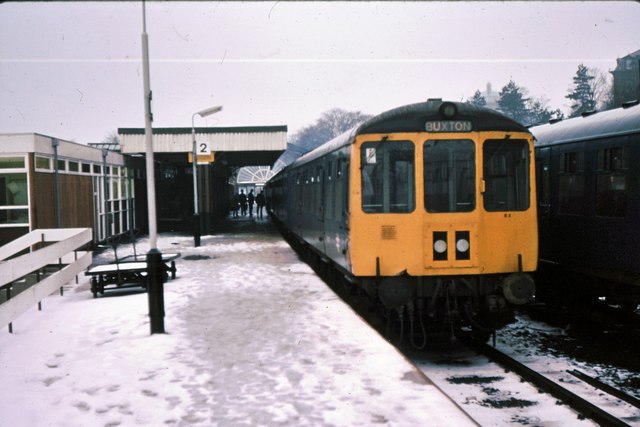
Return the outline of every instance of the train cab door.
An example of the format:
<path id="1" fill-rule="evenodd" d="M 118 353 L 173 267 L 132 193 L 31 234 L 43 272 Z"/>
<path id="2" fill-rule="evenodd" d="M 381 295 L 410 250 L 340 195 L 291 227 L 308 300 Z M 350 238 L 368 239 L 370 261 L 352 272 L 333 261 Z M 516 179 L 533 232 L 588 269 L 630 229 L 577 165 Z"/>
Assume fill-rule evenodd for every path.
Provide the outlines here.
<path id="1" fill-rule="evenodd" d="M 541 257 L 549 254 L 549 248 L 543 246 L 546 242 L 551 242 L 550 227 L 552 219 L 551 200 L 551 147 L 544 147 L 536 150 L 536 179 L 538 211 L 538 217 L 539 237 L 540 245 L 539 249 Z"/>

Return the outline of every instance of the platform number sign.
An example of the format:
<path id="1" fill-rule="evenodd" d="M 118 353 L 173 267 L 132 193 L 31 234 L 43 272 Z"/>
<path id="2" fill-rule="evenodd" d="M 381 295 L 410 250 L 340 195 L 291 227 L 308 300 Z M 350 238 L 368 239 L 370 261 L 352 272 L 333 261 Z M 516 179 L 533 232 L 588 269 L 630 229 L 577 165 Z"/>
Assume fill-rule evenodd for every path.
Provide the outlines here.
<path id="1" fill-rule="evenodd" d="M 211 147 L 209 142 L 207 141 L 200 141 L 198 142 L 197 143 L 197 155 L 200 156 L 207 156 L 211 154 Z"/>

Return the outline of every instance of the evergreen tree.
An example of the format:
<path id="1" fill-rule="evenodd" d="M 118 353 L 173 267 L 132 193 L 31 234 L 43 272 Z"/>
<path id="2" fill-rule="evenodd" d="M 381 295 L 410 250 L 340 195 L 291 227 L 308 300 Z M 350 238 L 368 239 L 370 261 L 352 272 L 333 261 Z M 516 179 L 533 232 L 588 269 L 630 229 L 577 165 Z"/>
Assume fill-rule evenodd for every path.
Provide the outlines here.
<path id="1" fill-rule="evenodd" d="M 528 108 L 529 114 L 528 122 L 524 123 L 528 126 L 543 124 L 548 122 L 553 119 L 563 119 L 564 115 L 560 109 L 552 110 L 548 109 L 544 100 L 539 99 L 530 101 Z"/>
<path id="2" fill-rule="evenodd" d="M 477 90 L 472 97 L 467 100 L 467 102 L 473 105 L 480 107 L 486 107 L 487 103 L 485 98 L 480 91 L 481 90 Z"/>
<path id="3" fill-rule="evenodd" d="M 508 84 L 499 92 L 498 107 L 501 112 L 506 115 L 523 124 L 529 123 L 530 115 L 527 106 L 528 97 L 526 99 L 526 90 L 520 87 L 511 79 Z"/>
<path id="4" fill-rule="evenodd" d="M 585 112 L 595 110 L 596 106 L 596 100 L 594 84 L 596 80 L 594 72 L 583 64 L 579 64 L 576 74 L 573 78 L 573 90 L 565 97 L 572 100 L 570 117 L 575 117 L 580 115 Z"/>

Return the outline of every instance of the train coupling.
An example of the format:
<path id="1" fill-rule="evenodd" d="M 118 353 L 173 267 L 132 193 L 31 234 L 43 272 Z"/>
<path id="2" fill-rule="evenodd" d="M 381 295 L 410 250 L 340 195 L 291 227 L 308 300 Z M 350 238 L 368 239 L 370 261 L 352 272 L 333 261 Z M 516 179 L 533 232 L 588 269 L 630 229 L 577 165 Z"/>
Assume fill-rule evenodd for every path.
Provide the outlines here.
<path id="1" fill-rule="evenodd" d="M 514 305 L 522 305 L 532 301 L 535 294 L 535 283 L 533 279 L 529 274 L 519 272 L 517 273 L 513 273 L 505 277 L 502 283 L 502 290 L 504 296 L 508 302 Z"/>

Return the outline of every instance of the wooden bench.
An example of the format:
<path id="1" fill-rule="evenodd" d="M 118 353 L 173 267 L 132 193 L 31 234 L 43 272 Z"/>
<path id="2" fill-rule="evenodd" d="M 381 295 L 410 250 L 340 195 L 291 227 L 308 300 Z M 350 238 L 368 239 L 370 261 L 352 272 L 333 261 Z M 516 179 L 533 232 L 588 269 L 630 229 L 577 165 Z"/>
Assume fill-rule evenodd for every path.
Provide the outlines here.
<path id="1" fill-rule="evenodd" d="M 114 250 L 115 260 L 108 264 L 103 264 L 91 266 L 84 274 L 91 277 L 91 291 L 95 299 L 98 293 L 104 294 L 105 290 L 132 287 L 140 287 L 147 288 L 147 269 L 146 254 L 137 254 L 135 246 L 135 242 L 132 235 L 130 235 L 134 249 L 134 254 L 126 256 L 122 258 L 118 257 L 117 249 L 119 238 L 109 240 L 109 244 Z M 170 273 L 171 280 L 176 278 L 176 270 L 175 260 L 180 257 L 180 253 L 162 253 L 162 259 L 165 275 L 165 282 L 168 278 Z"/>

